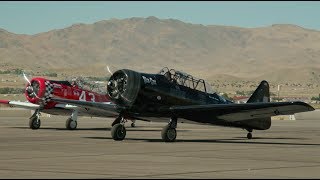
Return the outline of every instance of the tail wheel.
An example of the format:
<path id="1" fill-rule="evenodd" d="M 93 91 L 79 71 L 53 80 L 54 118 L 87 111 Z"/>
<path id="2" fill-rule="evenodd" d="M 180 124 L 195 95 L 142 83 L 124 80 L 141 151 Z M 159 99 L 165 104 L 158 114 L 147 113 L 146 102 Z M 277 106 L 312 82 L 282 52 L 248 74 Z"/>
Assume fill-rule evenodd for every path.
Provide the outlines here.
<path id="1" fill-rule="evenodd" d="M 124 125 L 117 123 L 119 124 L 117 124 L 112 127 L 111 134 L 112 138 L 117 141 L 121 141 L 125 138 L 126 134 L 126 130 L 124 126 Z"/>
<path id="2" fill-rule="evenodd" d="M 32 117 L 29 121 L 29 127 L 34 130 L 39 129 L 41 125 L 41 122 L 39 118 L 35 117 L 33 119 Z"/>
<path id="3" fill-rule="evenodd" d="M 166 142 L 171 142 L 175 141 L 177 133 L 176 134 L 176 129 L 171 127 L 168 125 L 164 127 L 161 134 L 162 136 L 162 140 Z"/>
<path id="4" fill-rule="evenodd" d="M 71 118 L 68 118 L 66 122 L 66 129 L 71 130 L 75 130 L 77 127 L 77 121 L 75 121 Z"/>

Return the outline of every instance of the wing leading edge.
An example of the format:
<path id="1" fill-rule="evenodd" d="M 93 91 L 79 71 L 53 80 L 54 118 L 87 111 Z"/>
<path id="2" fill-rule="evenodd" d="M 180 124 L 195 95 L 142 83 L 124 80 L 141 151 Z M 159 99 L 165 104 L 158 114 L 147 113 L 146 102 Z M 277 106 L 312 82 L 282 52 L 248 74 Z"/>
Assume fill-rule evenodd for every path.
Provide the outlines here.
<path id="1" fill-rule="evenodd" d="M 8 100 L 0 100 L 0 104 L 4 104 L 8 106 L 15 107 L 23 108 L 32 110 L 39 109 L 40 107 L 40 105 L 31 103 L 29 102 L 12 101 Z"/>
<path id="2" fill-rule="evenodd" d="M 66 103 L 72 105 L 73 105 L 84 108 L 90 109 L 103 110 L 107 113 L 114 114 L 114 113 L 118 113 L 119 107 L 118 109 L 116 105 L 109 102 L 105 103 L 99 102 L 92 102 L 84 101 L 72 100 L 56 98 L 52 98 L 53 101 L 62 103 Z"/>

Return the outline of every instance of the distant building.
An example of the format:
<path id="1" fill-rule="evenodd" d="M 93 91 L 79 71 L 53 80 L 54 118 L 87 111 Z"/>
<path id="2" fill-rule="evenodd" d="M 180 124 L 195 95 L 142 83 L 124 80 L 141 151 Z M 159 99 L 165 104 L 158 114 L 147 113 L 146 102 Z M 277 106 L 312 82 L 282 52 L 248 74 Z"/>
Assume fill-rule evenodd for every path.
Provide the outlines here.
<path id="1" fill-rule="evenodd" d="M 250 97 L 246 96 L 234 96 L 233 98 L 234 102 L 239 104 L 246 103 Z"/>

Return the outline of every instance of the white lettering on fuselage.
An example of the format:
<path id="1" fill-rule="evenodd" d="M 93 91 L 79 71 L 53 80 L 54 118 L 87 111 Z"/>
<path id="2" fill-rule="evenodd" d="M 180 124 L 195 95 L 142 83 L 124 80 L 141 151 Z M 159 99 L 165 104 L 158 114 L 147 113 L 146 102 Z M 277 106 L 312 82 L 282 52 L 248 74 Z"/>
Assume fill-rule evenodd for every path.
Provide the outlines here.
<path id="1" fill-rule="evenodd" d="M 156 80 L 155 80 L 150 77 L 151 78 L 147 78 L 144 76 L 142 76 L 143 79 L 145 84 L 157 85 Z"/>
<path id="2" fill-rule="evenodd" d="M 85 91 L 82 91 L 81 95 L 79 96 L 79 100 L 82 101 L 86 101 Z"/>
<path id="3" fill-rule="evenodd" d="M 86 101 L 86 91 L 82 91 L 80 97 L 79 95 L 79 100 L 82 101 Z M 90 93 L 87 94 L 92 98 L 90 100 L 93 102 L 95 102 L 95 95 L 94 94 L 90 92 Z"/>
<path id="4" fill-rule="evenodd" d="M 95 95 L 94 94 L 90 92 L 88 95 L 91 96 L 91 101 L 94 102 L 95 102 Z"/>

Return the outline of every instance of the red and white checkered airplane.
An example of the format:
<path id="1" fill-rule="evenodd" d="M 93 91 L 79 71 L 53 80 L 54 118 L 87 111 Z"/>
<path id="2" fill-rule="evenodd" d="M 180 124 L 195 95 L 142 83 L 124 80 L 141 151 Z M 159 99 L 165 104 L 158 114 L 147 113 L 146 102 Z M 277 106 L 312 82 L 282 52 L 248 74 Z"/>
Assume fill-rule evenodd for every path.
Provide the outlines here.
<path id="1" fill-rule="evenodd" d="M 0 100 L 0 104 L 5 104 L 12 107 L 17 107 L 29 109 L 34 110 L 34 114 L 30 117 L 29 126 L 32 129 L 36 129 L 40 128 L 41 123 L 40 118 L 40 112 L 42 112 L 54 115 L 71 115 L 66 121 L 66 129 L 73 130 L 77 128 L 77 122 L 78 116 L 103 117 L 118 117 L 118 113 L 114 110 L 110 110 L 110 112 L 103 111 L 98 108 L 88 108 L 80 107 L 63 103 L 52 101 L 52 97 L 56 97 L 64 99 L 73 100 L 87 101 L 92 102 L 97 102 L 105 104 L 113 104 L 107 94 L 101 94 L 91 91 L 80 88 L 77 84 L 72 84 L 68 81 L 59 81 L 51 80 L 41 77 L 32 78 L 31 81 L 28 80 L 24 74 L 25 78 L 28 82 L 25 89 L 25 96 L 28 102 L 13 101 L 7 100 Z M 132 120 L 133 123 L 131 125 L 133 128 L 135 120 Z M 116 123 L 118 119 L 116 119 L 112 126 Z"/>

